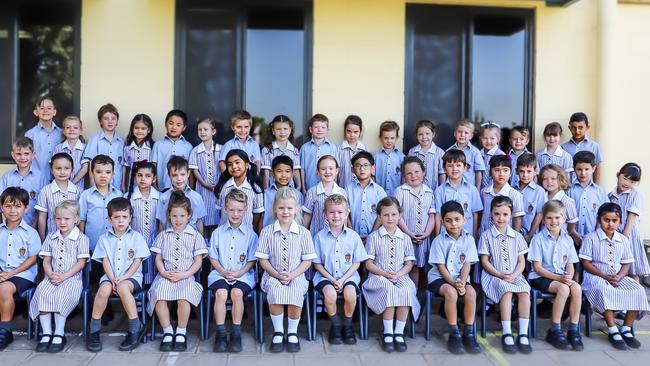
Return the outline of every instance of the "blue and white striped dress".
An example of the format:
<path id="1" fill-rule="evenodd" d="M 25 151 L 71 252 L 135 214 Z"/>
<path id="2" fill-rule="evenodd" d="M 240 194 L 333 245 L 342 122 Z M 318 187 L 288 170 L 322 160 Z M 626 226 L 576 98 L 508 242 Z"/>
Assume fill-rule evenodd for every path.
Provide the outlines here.
<path id="1" fill-rule="evenodd" d="M 513 273 L 517 265 L 518 256 L 525 255 L 528 251 L 528 246 L 523 236 L 509 226 L 505 234 L 500 232 L 494 225 L 481 235 L 478 246 L 478 252 L 479 256 L 488 254 L 490 262 L 498 272 L 506 274 Z M 520 274 L 513 284 L 502 279 L 493 276 L 483 270 L 481 274 L 481 284 L 484 291 L 489 299 L 496 303 L 500 301 L 503 295 L 510 292 L 514 293 L 529 292 L 531 289 L 523 274 Z"/>
<path id="2" fill-rule="evenodd" d="M 366 147 L 361 141 L 357 141 L 357 145 L 353 148 L 345 139 L 337 146 L 338 152 L 338 159 L 340 166 L 338 181 L 339 186 L 344 189 L 354 181 L 356 181 L 356 177 L 352 171 L 352 165 L 351 160 L 353 156 L 362 151 L 367 151 Z"/>
<path id="3" fill-rule="evenodd" d="M 428 150 L 425 152 L 419 144 L 415 146 L 408 151 L 408 156 L 417 156 L 424 164 L 426 169 L 425 171 L 424 184 L 428 185 L 434 191 L 442 182 L 438 181 L 440 174 L 444 174 L 442 159 L 445 151 L 433 143 Z"/>
<path id="4" fill-rule="evenodd" d="M 149 161 L 152 149 L 152 145 L 148 142 L 144 142 L 140 147 L 134 140 L 130 145 L 125 145 L 123 152 L 123 165 L 126 167 L 131 168 L 135 162 L 142 161 Z"/>
<path id="5" fill-rule="evenodd" d="M 55 209 L 57 205 L 66 200 L 70 200 L 77 201 L 81 192 L 78 187 L 70 181 L 67 182 L 67 187 L 65 191 L 61 190 L 56 181 L 53 181 L 47 185 L 40 191 L 35 208 L 38 211 L 47 213 L 47 224 L 46 236 L 56 231 L 57 227 L 55 221 Z"/>
<path id="6" fill-rule="evenodd" d="M 302 208 L 304 212 L 312 215 L 309 229 L 312 236 L 314 236 L 324 228 L 328 226 L 324 212 L 324 203 L 327 197 L 333 194 L 340 194 L 347 198 L 347 193 L 333 181 L 332 191 L 328 195 L 321 181 L 317 185 L 309 189 L 305 198 L 304 204 Z"/>
<path id="7" fill-rule="evenodd" d="M 394 196 L 399 202 L 403 210 L 403 218 L 409 230 L 415 233 L 421 233 L 425 231 L 430 214 L 436 214 L 434 194 L 432 189 L 426 185 L 422 185 L 419 192 L 405 183 L 395 190 Z M 427 262 L 427 254 L 429 250 L 430 238 L 426 238 L 423 242 L 419 244 L 413 243 L 413 250 L 415 258 L 414 265 L 418 267 L 424 267 Z"/>
<path id="8" fill-rule="evenodd" d="M 420 306 L 417 296 L 417 287 L 407 274 L 400 277 L 396 283 L 392 283 L 385 277 L 369 273 L 367 279 L 362 286 L 364 296 L 370 309 L 377 314 L 383 313 L 387 307 L 395 307 L 410 306 L 414 319 L 418 318 L 420 311 Z M 371 233 L 366 239 L 366 249 L 369 259 L 373 260 L 375 265 L 383 271 L 392 272 L 397 272 L 402 269 L 406 262 L 415 260 L 411 239 L 398 228 L 392 236 L 382 225 L 378 230 Z"/>
<path id="9" fill-rule="evenodd" d="M 70 178 L 71 181 L 75 177 L 81 168 L 83 155 L 85 148 L 85 144 L 78 139 L 74 147 L 70 146 L 67 140 L 59 144 L 55 147 L 52 155 L 62 152 L 66 153 L 72 157 L 73 161 L 73 169 Z M 85 178 L 76 183 L 78 187 L 80 192 L 84 190 Z"/>
<path id="10" fill-rule="evenodd" d="M 78 304 L 83 287 L 82 275 L 83 269 L 57 286 L 52 284 L 48 278 L 44 278 L 37 287 L 31 301 L 29 311 L 30 317 L 35 320 L 41 312 L 59 313 L 67 317 Z M 77 263 L 79 259 L 90 258 L 89 245 L 89 238 L 76 227 L 64 238 L 58 230 L 47 236 L 39 254 L 41 258 L 51 257 L 52 272 L 61 274 L 66 272 Z"/>
<path id="11" fill-rule="evenodd" d="M 308 230 L 294 221 L 291 223 L 288 233 L 282 230 L 280 223 L 276 220 L 272 225 L 268 225 L 261 231 L 257 250 L 255 256 L 260 259 L 268 260 L 273 268 L 279 272 L 292 272 L 305 260 L 312 260 L 317 257 L 311 236 Z M 259 288 L 266 293 L 268 304 L 276 304 L 291 305 L 302 307 L 309 285 L 304 273 L 292 280 L 288 285 L 284 285 L 277 279 L 264 272 Z"/>
<path id="12" fill-rule="evenodd" d="M 492 157 L 500 155 L 505 155 L 505 153 L 500 149 L 498 145 L 487 151 L 483 148 L 480 150 L 486 167 L 486 172 L 482 175 L 481 188 L 482 189 L 493 184 L 493 180 L 490 174 L 490 167 L 489 163 L 490 163 Z M 516 175 L 514 170 L 510 172 L 512 175 Z"/>
<path id="13" fill-rule="evenodd" d="M 151 247 L 158 234 L 158 225 L 156 219 L 156 214 L 160 193 L 154 188 L 150 186 L 150 192 L 148 197 L 143 197 L 139 187 L 135 185 L 130 200 L 133 210 L 133 217 L 131 223 L 131 228 L 141 234 L 144 238 L 149 248 Z M 143 280 L 143 284 L 151 284 L 156 274 L 155 261 L 153 256 L 146 260 L 147 268 Z"/>
<path id="14" fill-rule="evenodd" d="M 585 271 L 582 285 L 583 291 L 592 306 L 601 313 L 607 310 L 627 310 L 646 311 L 650 310 L 644 287 L 640 283 L 629 277 L 623 277 L 616 288 L 603 278 Z M 616 231 L 610 240 L 602 229 L 598 228 L 597 230 L 585 236 L 580 249 L 579 258 L 588 261 L 606 275 L 613 275 L 619 272 L 623 264 L 633 264 L 635 260 L 632 253 L 628 239 Z"/>
<path id="15" fill-rule="evenodd" d="M 157 255 L 162 256 L 165 271 L 186 271 L 193 265 L 195 256 L 206 256 L 208 252 L 205 241 L 201 234 L 189 225 L 181 232 L 177 232 L 172 229 L 167 229 L 159 234 L 150 250 Z M 203 286 L 192 276 L 178 282 L 174 282 L 162 277 L 158 272 L 148 292 L 149 299 L 147 306 L 148 313 L 152 316 L 157 301 L 169 301 L 186 300 L 195 306 L 200 303 L 203 292 Z"/>
<path id="16" fill-rule="evenodd" d="M 509 197 L 513 203 L 512 217 L 509 225 L 512 225 L 512 218 L 521 217 L 525 216 L 525 210 L 523 204 L 523 197 L 522 193 L 516 190 L 506 183 L 499 192 L 494 192 L 494 186 L 491 185 L 481 190 L 481 198 L 484 210 L 482 215 L 478 233 L 479 237 L 493 225 L 491 215 L 491 204 L 494 197 L 501 196 Z"/>
<path id="17" fill-rule="evenodd" d="M 293 160 L 293 170 L 301 169 L 300 154 L 299 150 L 292 143 L 288 141 L 285 149 L 280 148 L 277 143 L 273 141 L 270 148 L 266 146 L 262 148 L 262 155 L 261 170 L 269 170 L 269 187 L 275 183 L 272 173 L 272 162 L 275 157 L 280 156 L 287 156 Z M 291 178 L 290 186 L 294 187 L 294 182 Z"/>
<path id="18" fill-rule="evenodd" d="M 566 221 L 563 227 L 566 231 L 569 224 L 577 224 L 579 220 L 577 212 L 576 204 L 574 199 L 569 196 L 563 190 L 559 190 L 550 200 L 556 200 L 561 201 L 565 208 L 565 217 Z"/>
<path id="19" fill-rule="evenodd" d="M 558 165 L 564 169 L 567 173 L 567 177 L 569 177 L 569 173 L 573 172 L 573 159 L 571 155 L 567 152 L 560 146 L 558 146 L 553 154 L 549 153 L 546 146 L 543 150 L 536 152 L 536 159 L 537 157 L 539 172 L 545 166 L 550 164 L 554 164 Z"/>
<path id="20" fill-rule="evenodd" d="M 193 148 L 190 154 L 189 161 L 189 168 L 192 170 L 197 170 L 205 182 L 209 184 L 216 185 L 220 177 L 221 173 L 218 167 L 218 158 L 223 145 L 213 143 L 212 149 L 206 150 L 205 145 L 202 143 Z M 217 200 L 213 190 L 207 188 L 197 181 L 196 184 L 196 192 L 200 194 L 205 204 L 207 214 L 203 219 L 204 226 L 213 226 L 219 224 L 220 216 L 221 211 L 217 208 Z"/>
<path id="21" fill-rule="evenodd" d="M 636 224 L 630 233 L 628 238 L 630 243 L 634 261 L 630 269 L 630 274 L 641 276 L 650 274 L 650 265 L 648 262 L 640 232 L 640 218 L 643 208 L 643 198 L 640 192 L 636 188 L 632 188 L 619 194 L 615 188 L 608 196 L 611 202 L 619 204 L 622 210 L 621 224 L 618 229 L 620 233 L 624 230 L 628 217 L 629 212 L 637 214 L 636 220 Z"/>

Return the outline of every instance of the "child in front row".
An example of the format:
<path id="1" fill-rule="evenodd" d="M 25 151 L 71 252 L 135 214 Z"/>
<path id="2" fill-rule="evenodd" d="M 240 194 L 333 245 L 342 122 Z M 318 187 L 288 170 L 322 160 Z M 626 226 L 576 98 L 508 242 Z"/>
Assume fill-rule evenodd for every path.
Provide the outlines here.
<path id="1" fill-rule="evenodd" d="M 157 173 L 158 181 L 157 186 L 160 191 L 164 191 L 172 186 L 170 178 L 167 169 L 169 160 L 174 156 L 179 156 L 189 160 L 190 153 L 193 148 L 192 144 L 187 141 L 183 135 L 187 127 L 187 115 L 181 110 L 174 109 L 168 112 L 165 118 L 165 126 L 166 132 L 165 137 L 155 143 L 151 152 L 150 160 L 156 163 L 157 167 Z"/>
<path id="2" fill-rule="evenodd" d="M 381 199 L 387 196 L 385 190 L 372 179 L 375 169 L 375 163 L 373 155 L 366 151 L 361 151 L 353 156 L 351 162 L 355 179 L 347 186 L 346 191 L 350 212 L 351 226 L 355 232 L 359 234 L 364 241 L 369 234 L 380 226 L 379 220 L 376 213 L 376 206 Z"/>
<path id="3" fill-rule="evenodd" d="M 518 350 L 526 355 L 532 352 L 528 333 L 530 306 L 530 287 L 523 275 L 525 268 L 525 255 L 528 251 L 528 246 L 522 235 L 511 227 L 509 223 L 513 214 L 513 202 L 508 196 L 497 196 L 490 202 L 490 213 L 492 220 L 492 226 L 481 235 L 478 246 L 478 252 L 483 270 L 481 276 L 481 285 L 488 299 L 499 304 L 502 328 L 502 347 L 505 353 L 513 354 Z M 512 334 L 511 321 L 512 299 L 514 295 L 517 299 L 519 320 L 518 335 L 516 342 Z"/>
<path id="4" fill-rule="evenodd" d="M 394 121 L 385 121 L 380 124 L 379 135 L 382 144 L 382 148 L 376 153 L 374 157 L 376 165 L 376 182 L 383 187 L 388 195 L 392 196 L 394 191 L 400 186 L 402 178 L 401 166 L 405 156 L 401 151 L 396 148 L 396 143 L 399 136 L 400 126 Z"/>
<path id="5" fill-rule="evenodd" d="M 499 196 L 505 196 L 510 198 L 513 205 L 513 209 L 509 224 L 515 231 L 519 232 L 521 228 L 522 217 L 525 215 L 523 204 L 523 197 L 521 193 L 510 186 L 509 182 L 511 174 L 511 166 L 509 158 L 504 155 L 499 155 L 491 158 L 490 163 L 490 174 L 492 177 L 492 184 L 481 191 L 481 197 L 484 209 L 479 230 L 479 235 L 489 230 L 493 224 L 491 215 L 487 212 L 487 208 L 491 206 L 492 200 Z"/>
<path id="6" fill-rule="evenodd" d="M 35 209 L 38 211 L 38 223 L 37 227 L 41 240 L 45 240 L 46 236 L 57 230 L 53 213 L 56 206 L 63 201 L 68 200 L 77 201 L 81 192 L 76 185 L 70 181 L 71 172 L 73 171 L 73 158 L 69 155 L 65 153 L 57 153 L 50 159 L 50 169 L 54 179 L 52 182 L 41 189 Z"/>
<path id="7" fill-rule="evenodd" d="M 187 326 L 190 314 L 190 305 L 198 306 L 202 298 L 203 288 L 201 284 L 195 280 L 194 276 L 201 269 L 203 257 L 208 253 L 203 236 L 189 224 L 192 214 L 192 203 L 182 192 L 174 191 L 171 195 L 166 212 L 171 226 L 159 234 L 150 250 L 155 256 L 155 261 L 158 272 L 148 292 L 147 310 L 150 316 L 155 311 L 164 334 L 159 349 L 163 352 L 182 352 L 187 350 Z M 170 301 L 177 301 L 177 327 L 175 333 L 171 324 L 169 306 Z"/>
<path id="8" fill-rule="evenodd" d="M 339 172 L 339 166 L 335 157 L 330 155 L 325 155 L 320 158 L 317 163 L 318 174 L 320 178 L 320 182 L 315 186 L 308 190 L 303 207 L 303 225 L 310 229 L 310 233 L 314 236 L 328 225 L 324 213 L 324 203 L 327 197 L 333 194 L 338 194 L 346 196 L 346 192 L 336 184 L 337 177 Z"/>
<path id="9" fill-rule="evenodd" d="M 537 174 L 538 163 L 535 155 L 531 153 L 524 153 L 518 157 L 517 161 L 516 170 L 518 178 L 515 183 L 514 188 L 522 194 L 523 204 L 525 214 L 522 218 L 522 222 L 520 231 L 529 244 L 533 236 L 537 233 L 542 221 L 542 210 L 544 203 L 548 200 L 547 195 L 545 190 L 534 181 Z"/>
<path id="10" fill-rule="evenodd" d="M 98 109 L 97 117 L 102 130 L 90 138 L 85 148 L 83 156 L 82 164 L 87 164 L 98 155 L 105 155 L 111 158 L 115 165 L 111 183 L 116 189 L 122 188 L 122 173 L 124 144 L 124 140 L 118 135 L 117 130 L 119 119 L 119 113 L 116 107 L 112 103 L 107 103 Z M 90 179 L 92 185 L 94 181 L 92 173 Z"/>
<path id="11" fill-rule="evenodd" d="M 119 197 L 110 201 L 107 206 L 108 215 L 112 228 L 101 236 L 92 257 L 93 260 L 101 263 L 104 270 L 93 305 L 90 324 L 89 335 L 86 341 L 86 348 L 92 352 L 99 352 L 102 348 L 100 337 L 101 319 L 108 305 L 109 296 L 115 295 L 119 297 L 124 308 L 128 319 L 128 331 L 126 337 L 119 346 L 119 351 L 130 351 L 138 347 L 145 333 L 145 328 L 138 316 L 136 301 L 132 294 L 141 291 L 143 278 L 142 267 L 142 261 L 150 257 L 149 248 L 143 236 L 129 226 L 133 216 L 133 209 L 128 199 Z"/>
<path id="12" fill-rule="evenodd" d="M 603 313 L 608 329 L 610 343 L 616 348 L 622 350 L 633 348 L 638 348 L 642 345 L 635 337 L 633 329 L 634 322 L 640 313 L 650 310 L 644 287 L 638 282 L 628 276 L 629 270 L 635 261 L 628 238 L 618 232 L 623 212 L 619 204 L 607 202 L 599 208 L 597 218 L 600 227 L 595 231 L 585 236 L 579 254 L 585 271 L 583 283 L 583 290 L 589 302 L 598 312 Z M 618 310 L 626 311 L 623 326 L 619 329 L 615 322 L 614 313 Z"/>
<path id="13" fill-rule="evenodd" d="M 545 126 L 543 133 L 546 146 L 541 150 L 536 153 L 540 171 L 545 165 L 554 164 L 559 165 L 568 174 L 573 171 L 572 156 L 560 146 L 560 142 L 562 134 L 562 126 L 557 122 L 551 122 Z"/>
<path id="14" fill-rule="evenodd" d="M 446 150 L 448 151 L 455 149 L 460 150 L 465 153 L 467 166 L 467 170 L 465 172 L 465 177 L 468 183 L 475 185 L 479 191 L 481 188 L 482 177 L 485 173 L 486 167 L 480 151 L 476 147 L 471 144 L 471 140 L 474 134 L 474 124 L 468 120 L 461 120 L 454 126 L 454 137 L 456 142 Z"/>
<path id="15" fill-rule="evenodd" d="M 395 197 L 385 197 L 377 204 L 377 213 L 380 218 L 382 226 L 378 230 L 371 232 L 366 241 L 366 248 L 368 256 L 366 267 L 369 273 L 367 279 L 363 284 L 362 289 L 368 307 L 377 314 L 382 314 L 383 324 L 382 349 L 386 352 L 404 352 L 408 349 L 404 336 L 404 329 L 410 312 L 415 320 L 420 315 L 420 306 L 417 296 L 417 287 L 408 275 L 411 271 L 415 258 L 410 237 L 401 231 L 398 226 L 402 216 L 402 209 Z"/>
<path id="16" fill-rule="evenodd" d="M 434 191 L 443 180 L 444 174 L 442 163 L 443 150 L 435 144 L 434 139 L 436 136 L 436 128 L 432 121 L 426 120 L 421 120 L 416 123 L 415 127 L 418 144 L 409 150 L 408 156 L 415 156 L 421 159 L 426 167 L 426 174 L 424 178 L 424 184 L 429 186 Z"/>
<path id="17" fill-rule="evenodd" d="M 273 179 L 271 184 L 264 192 L 264 213 L 262 227 L 266 227 L 274 222 L 273 215 L 273 207 L 275 196 L 278 190 L 283 187 L 291 187 L 298 197 L 301 205 L 305 202 L 302 194 L 299 189 L 290 186 L 290 183 L 295 175 L 294 162 L 291 157 L 284 155 L 280 155 L 273 158 L 271 165 L 271 172 Z"/>
<path id="18" fill-rule="evenodd" d="M 579 328 L 579 320 L 582 303 L 582 290 L 580 286 L 573 278 L 575 270 L 574 263 L 578 263 L 578 257 L 571 238 L 562 227 L 565 221 L 565 209 L 563 204 L 556 200 L 550 200 L 543 207 L 544 229 L 535 235 L 530 244 L 528 259 L 532 264 L 532 269 L 528 277 L 531 286 L 540 291 L 555 294 L 552 311 L 552 323 L 546 337 L 547 342 L 559 349 L 563 350 L 572 349 L 576 351 L 582 351 L 584 347 L 581 338 Z M 561 331 L 561 320 L 567 301 L 569 305 L 569 312 L 570 322 L 569 329 L 566 335 Z"/>
<path id="19" fill-rule="evenodd" d="M 445 313 L 450 332 L 447 346 L 450 353 L 461 354 L 466 352 L 474 354 L 481 351 L 480 347 L 477 342 L 473 326 L 476 312 L 476 292 L 469 281 L 469 275 L 472 264 L 479 261 L 474 238 L 463 228 L 466 223 L 466 219 L 462 205 L 455 201 L 447 201 L 441 207 L 442 224 L 445 228 L 445 233 L 438 236 L 433 240 L 428 262 L 432 266 L 428 274 L 428 288 L 433 294 L 445 297 L 444 303 Z M 457 303 L 459 298 L 463 298 L 463 319 L 464 325 L 462 337 L 458 325 Z"/>
<path id="20" fill-rule="evenodd" d="M 345 226 L 349 210 L 345 196 L 333 194 L 325 199 L 324 208 L 324 213 L 329 225 L 314 236 L 314 243 L 317 256 L 313 261 L 316 272 L 313 280 L 314 288 L 321 293 L 324 299 L 325 308 L 330 319 L 330 326 L 328 340 L 330 344 L 356 344 L 355 334 L 352 325 L 352 319 L 356 306 L 359 290 L 360 276 L 357 270 L 362 262 L 367 259 L 367 254 L 359 235 L 351 229 Z M 343 315 L 343 323 L 337 308 L 337 298 L 339 294 L 343 295 L 344 304 Z"/>
<path id="21" fill-rule="evenodd" d="M 304 299 L 309 287 L 305 274 L 311 265 L 312 260 L 317 257 L 310 232 L 298 223 L 302 218 L 298 197 L 291 187 L 281 187 L 276 194 L 273 209 L 276 221 L 262 230 L 255 255 L 259 260 L 260 265 L 264 271 L 260 286 L 266 295 L 274 331 L 269 351 L 275 353 L 282 352 L 285 348 L 289 352 L 298 352 L 300 348 L 297 330 L 301 315 Z M 286 304 L 288 319 L 287 333 L 285 342 L 284 321 L 284 308 Z"/>
<path id="22" fill-rule="evenodd" d="M 248 199 L 245 193 L 237 189 L 233 189 L 225 196 L 225 205 L 223 213 L 227 218 L 227 223 L 220 226 L 212 232 L 208 250 L 210 261 L 213 268 L 208 277 L 208 283 L 209 291 L 215 291 L 214 316 L 217 329 L 213 351 L 218 352 L 241 352 L 242 348 L 241 337 L 241 323 L 244 312 L 244 298 L 255 287 L 256 281 L 254 267 L 256 261 L 255 254 L 257 248 L 258 236 L 249 225 L 242 225 L 248 204 Z M 232 303 L 232 328 L 229 342 L 227 336 L 225 323 L 226 313 L 226 303 L 229 298 Z"/>

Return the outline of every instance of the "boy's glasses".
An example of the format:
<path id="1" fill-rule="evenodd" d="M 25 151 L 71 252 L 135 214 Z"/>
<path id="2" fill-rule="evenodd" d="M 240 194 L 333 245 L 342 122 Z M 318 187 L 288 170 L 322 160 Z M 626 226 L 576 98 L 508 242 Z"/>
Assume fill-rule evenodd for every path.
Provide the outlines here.
<path id="1" fill-rule="evenodd" d="M 356 169 L 368 169 L 373 165 L 366 163 L 364 164 L 355 164 L 352 166 Z"/>

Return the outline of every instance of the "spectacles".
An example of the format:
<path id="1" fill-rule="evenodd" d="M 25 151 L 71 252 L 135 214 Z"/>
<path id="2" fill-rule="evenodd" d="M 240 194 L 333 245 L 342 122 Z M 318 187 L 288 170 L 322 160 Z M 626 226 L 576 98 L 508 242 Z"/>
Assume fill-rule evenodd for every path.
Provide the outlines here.
<path id="1" fill-rule="evenodd" d="M 365 164 L 354 164 L 353 168 L 354 167 L 356 169 L 369 169 L 372 165 L 368 163 L 363 163 Z"/>

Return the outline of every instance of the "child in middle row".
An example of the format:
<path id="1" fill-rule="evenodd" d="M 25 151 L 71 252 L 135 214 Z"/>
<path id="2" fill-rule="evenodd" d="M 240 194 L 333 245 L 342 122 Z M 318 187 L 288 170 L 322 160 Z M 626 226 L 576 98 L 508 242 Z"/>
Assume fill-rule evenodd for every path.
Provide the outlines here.
<path id="1" fill-rule="evenodd" d="M 318 174 L 320 178 L 320 182 L 315 186 L 309 189 L 305 198 L 305 202 L 302 208 L 304 213 L 303 216 L 303 225 L 309 229 L 313 237 L 324 228 L 328 225 L 324 215 L 324 203 L 326 198 L 333 194 L 339 194 L 346 197 L 346 192 L 337 185 L 336 181 L 339 171 L 339 166 L 335 157 L 330 155 L 325 155 L 320 158 L 317 163 Z"/>

